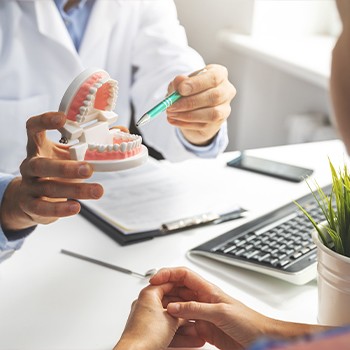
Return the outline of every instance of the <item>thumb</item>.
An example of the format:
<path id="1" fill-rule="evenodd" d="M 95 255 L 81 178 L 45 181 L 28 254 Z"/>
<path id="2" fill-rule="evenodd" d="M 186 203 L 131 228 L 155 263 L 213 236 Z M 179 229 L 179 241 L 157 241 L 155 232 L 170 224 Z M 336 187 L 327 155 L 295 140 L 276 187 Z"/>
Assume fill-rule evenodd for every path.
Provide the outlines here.
<path id="1" fill-rule="evenodd" d="M 218 309 L 217 304 L 201 303 L 193 301 L 189 302 L 169 303 L 167 307 L 167 312 L 171 315 L 178 318 L 201 320 L 207 321 L 217 325 L 221 317 Z"/>

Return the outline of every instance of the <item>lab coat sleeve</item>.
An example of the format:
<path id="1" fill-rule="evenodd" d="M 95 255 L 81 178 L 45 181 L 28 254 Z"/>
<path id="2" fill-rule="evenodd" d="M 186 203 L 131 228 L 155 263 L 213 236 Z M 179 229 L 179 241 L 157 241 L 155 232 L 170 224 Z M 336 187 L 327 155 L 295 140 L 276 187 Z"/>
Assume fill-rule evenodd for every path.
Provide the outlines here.
<path id="1" fill-rule="evenodd" d="M 135 113 L 134 119 L 139 119 L 142 115 L 165 97 L 167 93 L 168 84 L 179 74 L 188 74 L 205 66 L 204 61 L 198 53 L 188 46 L 186 35 L 184 29 L 179 23 L 175 6 L 173 0 L 140 1 L 140 20 L 138 34 L 133 47 L 133 65 L 136 71 L 131 91 L 131 95 Z M 192 145 L 188 147 L 183 143 L 175 128 L 167 122 L 166 114 L 164 113 L 151 122 L 141 127 L 142 134 L 146 143 L 162 153 L 165 158 L 171 161 L 178 161 L 199 156 L 204 157 L 215 156 L 227 147 L 227 129 L 224 125 L 225 131 L 218 134 L 214 141 L 217 145 L 213 148 L 204 149 Z"/>
<path id="2" fill-rule="evenodd" d="M 17 250 L 22 246 L 24 239 L 25 238 L 22 238 L 10 241 L 8 240 L 3 231 L 1 225 L 0 226 L 0 263 L 4 260 L 8 258 Z M 14 176 L 1 173 L 0 174 L 0 202 L 2 202 L 4 192 L 5 192 L 7 186 L 11 181 L 14 177 Z M 30 228 L 28 232 L 28 229 L 21 231 L 18 231 L 19 235 L 20 234 L 25 232 L 25 234 L 29 234 L 34 228 Z"/>

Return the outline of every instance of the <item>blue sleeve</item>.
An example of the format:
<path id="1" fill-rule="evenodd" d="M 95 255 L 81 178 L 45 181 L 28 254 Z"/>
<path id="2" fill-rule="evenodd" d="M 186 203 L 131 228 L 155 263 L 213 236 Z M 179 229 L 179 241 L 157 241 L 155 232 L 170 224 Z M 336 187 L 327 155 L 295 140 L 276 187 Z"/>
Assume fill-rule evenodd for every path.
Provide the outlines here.
<path id="1" fill-rule="evenodd" d="M 9 241 L 4 232 L 0 224 L 0 262 L 1 262 L 9 257 L 17 250 L 22 246 L 24 240 L 23 236 L 28 234 L 34 230 L 34 228 L 31 228 L 15 232 L 14 232 L 17 236 L 21 238 Z M 14 177 L 14 176 L 6 174 L 0 173 L 0 203 L 2 202 L 3 196 L 6 189 L 8 185 Z"/>
<path id="2" fill-rule="evenodd" d="M 323 346 L 325 341 L 330 340 L 334 349 L 340 349 L 344 343 L 344 338 L 346 338 L 346 342 L 350 341 L 350 326 L 343 327 L 337 327 L 332 329 L 303 336 L 288 340 L 262 338 L 253 344 L 247 349 L 252 350 L 264 350 L 285 349 L 306 349 L 312 349 L 316 350 L 321 348 L 326 349 L 327 348 Z"/>
<path id="3" fill-rule="evenodd" d="M 204 146 L 196 146 L 188 142 L 183 135 L 179 129 L 176 129 L 177 136 L 186 149 L 191 152 L 197 156 L 201 158 L 214 158 L 225 150 L 228 144 L 228 140 L 227 121 L 221 127 L 218 133 L 215 137 L 211 144 Z"/>

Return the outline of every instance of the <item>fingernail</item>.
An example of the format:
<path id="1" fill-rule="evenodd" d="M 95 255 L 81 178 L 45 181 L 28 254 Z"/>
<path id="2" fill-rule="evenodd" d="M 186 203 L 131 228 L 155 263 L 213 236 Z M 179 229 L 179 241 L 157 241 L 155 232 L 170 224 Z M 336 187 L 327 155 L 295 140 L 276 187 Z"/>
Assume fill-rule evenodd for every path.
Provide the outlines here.
<path id="1" fill-rule="evenodd" d="M 85 165 L 81 165 L 78 170 L 78 172 L 79 176 L 84 177 L 89 176 L 90 174 L 90 170 L 89 166 Z"/>
<path id="2" fill-rule="evenodd" d="M 103 192 L 102 192 L 100 187 L 99 186 L 95 186 L 92 190 L 92 197 L 96 199 L 100 198 L 102 196 Z"/>
<path id="3" fill-rule="evenodd" d="M 180 305 L 175 303 L 172 303 L 168 305 L 167 308 L 167 309 L 170 313 L 175 314 L 180 312 Z"/>
<path id="4" fill-rule="evenodd" d="M 75 202 L 71 202 L 73 203 L 70 203 L 69 208 L 70 212 L 73 213 L 77 212 L 78 211 L 80 206 L 79 203 Z"/>
<path id="5" fill-rule="evenodd" d="M 56 115 L 52 117 L 52 123 L 55 124 L 60 124 L 62 119 L 62 116 L 58 115 Z"/>
<path id="6" fill-rule="evenodd" d="M 186 95 L 188 95 L 192 93 L 192 89 L 193 90 L 191 85 L 187 83 L 184 83 L 181 88 L 181 94 Z"/>

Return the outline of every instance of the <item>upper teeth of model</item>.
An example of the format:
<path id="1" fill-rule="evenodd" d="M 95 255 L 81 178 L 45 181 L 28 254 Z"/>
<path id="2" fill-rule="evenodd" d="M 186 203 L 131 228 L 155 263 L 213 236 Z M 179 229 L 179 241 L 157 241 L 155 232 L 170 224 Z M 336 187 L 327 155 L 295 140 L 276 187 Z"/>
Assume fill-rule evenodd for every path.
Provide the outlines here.
<path id="1" fill-rule="evenodd" d="M 83 102 L 81 107 L 79 108 L 79 112 L 76 116 L 76 121 L 79 123 L 84 122 L 85 117 L 89 112 L 91 108 L 94 104 L 95 96 L 98 90 L 104 83 L 101 79 L 100 81 L 95 83 L 94 85 L 90 87 L 89 92 L 85 98 Z M 107 103 L 106 110 L 114 111 L 116 104 L 116 97 L 118 93 L 118 87 L 117 82 L 113 80 L 109 80 L 108 83 L 109 89 L 109 93 L 110 97 L 107 99 Z"/>

